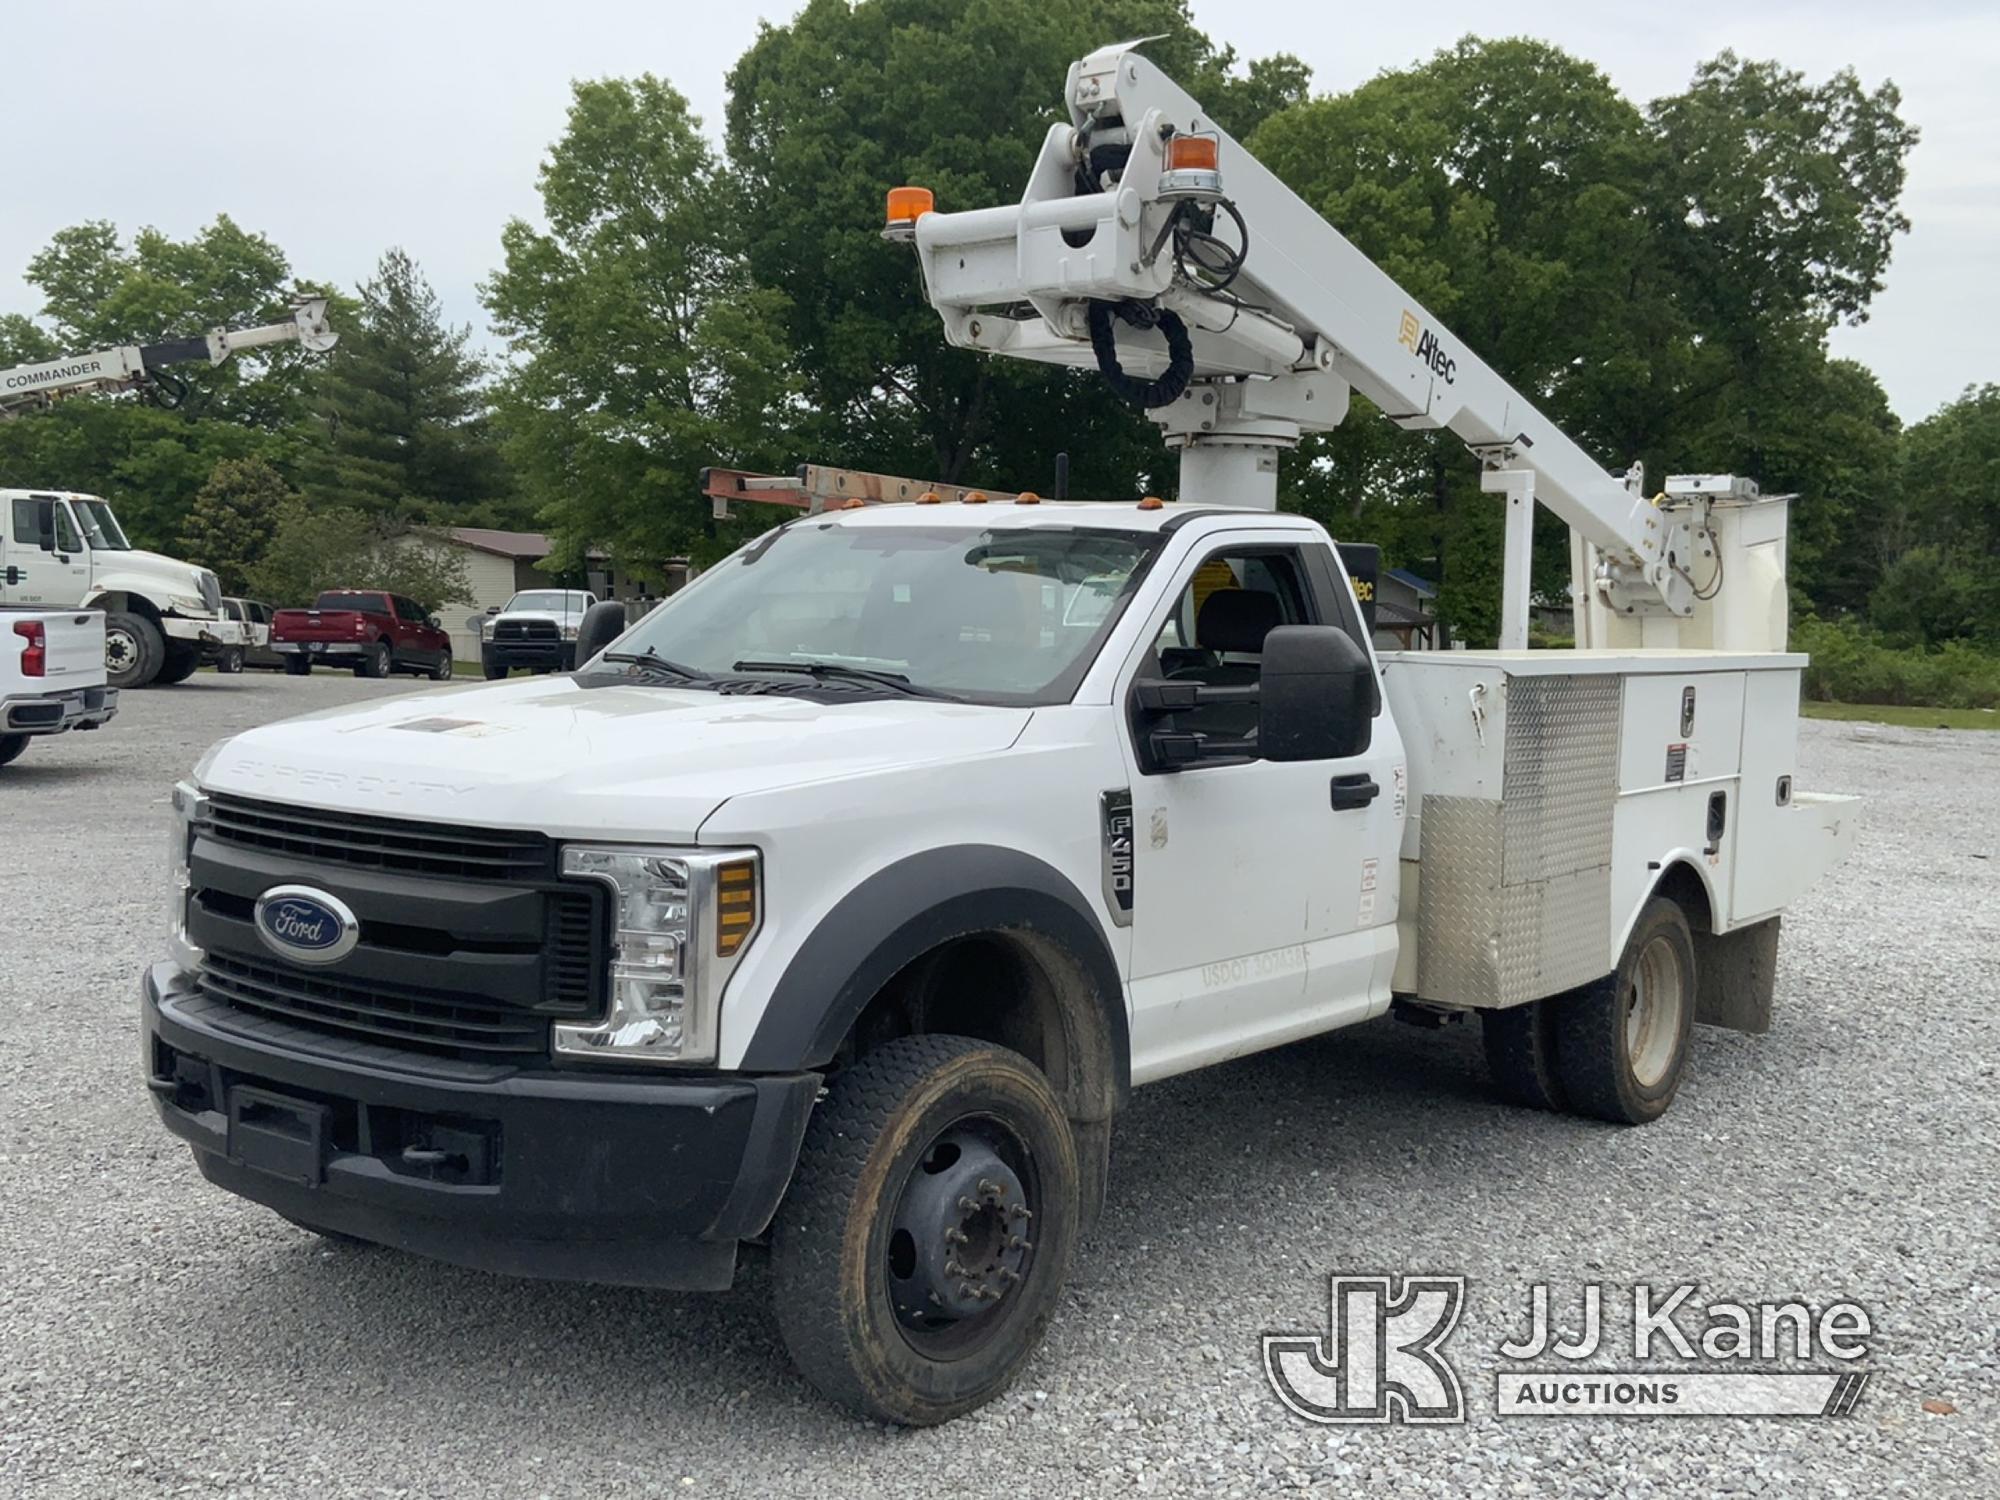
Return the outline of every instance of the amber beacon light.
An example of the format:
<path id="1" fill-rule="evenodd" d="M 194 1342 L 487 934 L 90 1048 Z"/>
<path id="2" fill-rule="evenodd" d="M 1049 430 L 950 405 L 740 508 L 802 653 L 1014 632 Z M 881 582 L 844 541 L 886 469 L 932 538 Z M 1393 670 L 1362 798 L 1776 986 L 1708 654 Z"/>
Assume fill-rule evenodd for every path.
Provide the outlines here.
<path id="1" fill-rule="evenodd" d="M 914 237 L 917 220 L 935 210 L 934 195 L 930 189 L 916 186 L 902 186 L 888 190 L 884 238 L 906 240 Z"/>

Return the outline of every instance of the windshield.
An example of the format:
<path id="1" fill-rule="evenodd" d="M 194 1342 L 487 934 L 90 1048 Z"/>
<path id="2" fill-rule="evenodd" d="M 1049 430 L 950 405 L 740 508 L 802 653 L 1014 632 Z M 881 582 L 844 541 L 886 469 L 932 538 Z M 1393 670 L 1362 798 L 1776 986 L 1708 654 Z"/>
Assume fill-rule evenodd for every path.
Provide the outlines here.
<path id="1" fill-rule="evenodd" d="M 580 613 L 589 607 L 590 595 L 580 591 L 548 590 L 520 592 L 513 596 L 505 607 L 505 612 L 527 611 L 555 613 Z"/>
<path id="2" fill-rule="evenodd" d="M 970 531 L 961 528 L 856 526 L 801 522 L 767 535 L 705 573 L 616 642 L 616 652 L 655 655 L 711 675 L 739 672 L 738 662 L 814 663 L 893 674 L 914 686 L 975 701 L 1030 705 L 1068 701 L 1159 545 L 1156 535 L 1072 527 Z"/>
<path id="3" fill-rule="evenodd" d="M 318 596 L 311 608 L 316 611 L 344 611 L 381 614 L 390 613 L 383 595 L 375 592 L 325 591 Z"/>
<path id="4" fill-rule="evenodd" d="M 84 532 L 89 545 L 94 550 L 114 551 L 133 550 L 118 522 L 109 502 L 99 499 L 80 499 L 73 502 L 78 522 Z"/>

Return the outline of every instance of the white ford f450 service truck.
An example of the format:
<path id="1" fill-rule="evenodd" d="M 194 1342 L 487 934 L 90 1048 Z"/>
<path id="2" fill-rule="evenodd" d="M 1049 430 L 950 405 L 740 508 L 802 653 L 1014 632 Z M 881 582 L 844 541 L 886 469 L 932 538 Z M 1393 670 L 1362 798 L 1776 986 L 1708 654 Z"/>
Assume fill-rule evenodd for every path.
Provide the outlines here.
<path id="1" fill-rule="evenodd" d="M 1051 1319 L 1078 1239 L 1104 1198 L 1113 1123 L 1133 1086 L 1402 1009 L 1425 1020 L 1479 1015 L 1498 1089 L 1516 1102 L 1638 1124 L 1669 1107 L 1698 1021 L 1760 1031 L 1771 1014 L 1780 911 L 1852 844 L 1855 807 L 1793 785 L 1800 658 L 1783 651 L 1784 505 L 1735 480 L 1684 476 L 1653 498 L 1602 471 L 1200 115 L 1194 103 L 1125 46 L 1079 61 L 1023 204 L 947 215 L 892 197 L 891 234 L 913 242 L 948 336 L 1004 354 L 1096 365 L 1159 419 L 1182 456 L 1181 498 L 1088 503 L 933 492 L 893 505 L 745 482 L 744 495 L 805 505 L 627 630 L 609 603 L 584 622 L 575 674 L 380 701 L 257 729 L 213 748 L 174 793 L 171 953 L 143 977 L 144 1070 L 161 1116 L 213 1182 L 311 1229 L 504 1272 L 689 1289 L 728 1286 L 743 1244 L 769 1245 L 781 1332 L 809 1379 L 848 1407 L 910 1424 L 948 1419 L 1003 1389 Z M 1402 423 L 1464 434 L 1509 510 L 1508 639 L 1526 619 L 1526 524 L 1539 500 L 1573 525 L 1581 650 L 1377 654 L 1352 580 L 1370 561 L 1274 506 L 1276 452 L 1338 417 L 1353 386 Z M 1250 255 L 1221 229 L 1226 180 Z"/>

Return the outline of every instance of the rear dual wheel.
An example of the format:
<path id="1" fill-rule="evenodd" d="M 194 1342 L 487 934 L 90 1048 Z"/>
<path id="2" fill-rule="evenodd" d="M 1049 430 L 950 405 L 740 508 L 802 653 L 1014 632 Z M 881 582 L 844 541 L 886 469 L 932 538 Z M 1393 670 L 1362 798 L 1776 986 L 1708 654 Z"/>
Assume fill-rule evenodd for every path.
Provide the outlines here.
<path id="1" fill-rule="evenodd" d="M 1483 1013 L 1482 1031 L 1489 1068 L 1501 1093 L 1514 1102 L 1544 1109 L 1560 1109 L 1617 1123 L 1640 1124 L 1658 1118 L 1670 1106 L 1684 1075 L 1696 1006 L 1696 969 L 1691 929 L 1679 904 L 1657 895 L 1643 908 L 1616 971 L 1604 980 L 1532 1004 Z"/>
<path id="2" fill-rule="evenodd" d="M 353 670 L 356 677 L 384 679 L 391 675 L 393 664 L 391 649 L 387 641 L 378 641 L 359 659 Z"/>
<path id="3" fill-rule="evenodd" d="M 1037 1345 L 1054 1313 L 1079 1229 L 1079 1171 L 1071 1127 L 1045 1077 L 1023 1056 L 988 1042 L 941 1035 L 901 1038 L 884 1044 L 835 1077 L 810 1123 L 794 1178 L 774 1229 L 773 1256 L 777 1322 L 796 1365 L 824 1395 L 859 1414 L 910 1425 L 935 1424 L 979 1406 L 1004 1389 Z"/>

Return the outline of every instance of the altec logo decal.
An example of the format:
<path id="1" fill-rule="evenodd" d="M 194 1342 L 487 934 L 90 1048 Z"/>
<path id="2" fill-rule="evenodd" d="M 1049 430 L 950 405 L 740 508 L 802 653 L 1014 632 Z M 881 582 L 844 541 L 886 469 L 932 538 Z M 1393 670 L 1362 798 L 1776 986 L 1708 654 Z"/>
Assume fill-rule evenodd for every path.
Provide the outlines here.
<path id="1" fill-rule="evenodd" d="M 1398 341 L 1410 350 L 1448 385 L 1455 382 L 1456 361 L 1447 354 L 1439 337 L 1435 332 L 1423 328 L 1418 319 L 1411 311 L 1405 310 L 1401 316 Z"/>

